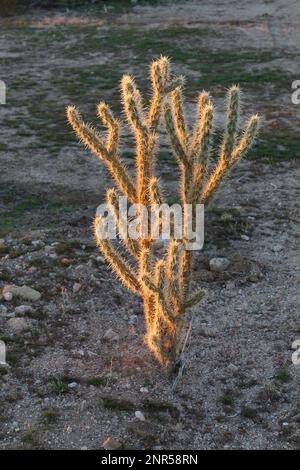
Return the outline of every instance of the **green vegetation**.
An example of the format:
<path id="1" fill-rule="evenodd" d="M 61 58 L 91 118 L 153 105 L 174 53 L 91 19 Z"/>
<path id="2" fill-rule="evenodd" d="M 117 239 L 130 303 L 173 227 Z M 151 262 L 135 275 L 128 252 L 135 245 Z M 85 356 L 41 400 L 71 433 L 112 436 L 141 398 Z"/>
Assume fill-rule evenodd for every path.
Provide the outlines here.
<path id="1" fill-rule="evenodd" d="M 243 406 L 241 410 L 241 416 L 248 419 L 254 420 L 256 419 L 258 414 L 257 412 L 258 411 L 253 408 L 247 406 Z"/>
<path id="2" fill-rule="evenodd" d="M 136 408 L 135 407 L 134 403 L 129 400 L 123 399 L 115 398 L 111 396 L 105 396 L 101 397 L 101 404 L 102 404 L 104 408 L 112 410 L 125 411 L 132 411 Z"/>
<path id="3" fill-rule="evenodd" d="M 221 402 L 224 406 L 229 407 L 233 407 L 235 402 L 235 399 L 233 395 L 229 393 L 225 393 L 221 398 Z"/>
<path id="4" fill-rule="evenodd" d="M 287 383 L 291 381 L 292 378 L 291 375 L 287 369 L 281 369 L 276 372 L 276 373 L 273 377 L 274 379 L 283 383 Z"/>
<path id="5" fill-rule="evenodd" d="M 60 377 L 52 377 L 50 380 L 51 383 L 53 388 L 54 393 L 58 395 L 62 395 L 67 393 L 68 391 L 68 385 L 64 378 Z"/>

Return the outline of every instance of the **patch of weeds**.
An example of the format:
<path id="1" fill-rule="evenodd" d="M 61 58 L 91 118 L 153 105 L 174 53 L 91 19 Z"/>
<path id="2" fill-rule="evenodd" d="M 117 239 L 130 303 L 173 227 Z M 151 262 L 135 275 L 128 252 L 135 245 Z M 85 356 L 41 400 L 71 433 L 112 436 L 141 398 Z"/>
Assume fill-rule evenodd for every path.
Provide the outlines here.
<path id="1" fill-rule="evenodd" d="M 148 398 L 143 401 L 143 409 L 148 412 L 151 413 L 167 412 L 171 414 L 170 415 L 174 417 L 178 417 L 180 413 L 179 412 L 178 408 L 171 403 L 164 401 L 162 401 Z"/>
<path id="2" fill-rule="evenodd" d="M 23 443 L 34 447 L 39 445 L 38 437 L 38 433 L 39 429 L 37 427 L 30 425 L 27 430 L 27 431 L 24 432 L 21 438 L 21 439 Z"/>
<path id="3" fill-rule="evenodd" d="M 292 380 L 292 376 L 291 375 L 287 369 L 280 369 L 274 374 L 273 379 L 274 379 L 283 383 L 287 383 L 291 381 Z"/>
<path id="4" fill-rule="evenodd" d="M 2 142 L 1 144 L 0 142 L 0 151 L 4 151 L 8 149 L 8 145 Z"/>
<path id="5" fill-rule="evenodd" d="M 9 247 L 2 245 L 4 246 L 0 246 L 0 257 L 2 257 L 8 254 L 9 252 Z"/>
<path id="6" fill-rule="evenodd" d="M 50 264 L 54 264 L 52 259 L 48 258 L 40 258 L 37 257 L 27 260 L 26 264 L 30 266 L 32 266 L 40 268 L 49 268 L 50 266 Z"/>
<path id="7" fill-rule="evenodd" d="M 146 448 L 150 448 L 154 445 L 160 442 L 162 434 L 160 427 L 152 423 L 146 422 L 137 422 L 130 424 L 127 428 L 128 432 L 129 432 L 134 436 L 140 440 Z"/>
<path id="8" fill-rule="evenodd" d="M 300 148 L 299 144 L 300 136 L 300 131 L 295 131 L 291 132 L 290 129 L 276 129 L 276 132 L 268 132 L 261 134 L 258 140 L 249 153 L 249 158 L 256 158 L 263 162 L 270 163 L 283 160 L 298 160 L 300 157 Z"/>
<path id="9" fill-rule="evenodd" d="M 4 367 L 1 367 L 0 365 L 0 377 L 4 376 L 8 374 L 8 370 Z"/>
<path id="10" fill-rule="evenodd" d="M 71 241 L 62 242 L 58 243 L 60 244 L 55 246 L 55 250 L 58 255 L 69 254 L 73 253 L 75 251 L 73 250 L 80 249 L 81 247 L 81 245 L 79 241 L 75 240 L 71 240 Z"/>
<path id="11" fill-rule="evenodd" d="M 205 234 L 205 239 L 207 244 L 213 244 L 217 246 L 227 246 L 230 240 L 240 239 L 241 235 L 251 235 L 253 231 L 254 225 L 247 217 L 242 215 L 239 211 L 232 209 L 225 210 L 217 207 L 211 206 L 206 211 L 207 218 Z"/>
<path id="12" fill-rule="evenodd" d="M 86 379 L 86 384 L 90 386 L 91 385 L 96 387 L 105 386 L 107 383 L 107 378 L 103 377 L 91 377 Z"/>
<path id="13" fill-rule="evenodd" d="M 247 406 L 243 406 L 241 410 L 241 416 L 248 419 L 255 420 L 257 419 L 258 414 L 256 409 Z"/>
<path id="14" fill-rule="evenodd" d="M 5 401 L 9 403 L 14 403 L 22 399 L 22 395 L 19 393 L 12 394 L 14 393 L 10 394 L 9 394 L 5 396 Z"/>
<path id="15" fill-rule="evenodd" d="M 270 384 L 266 384 L 257 394 L 256 399 L 257 404 L 265 405 L 269 403 L 275 403 L 281 400 L 281 395 L 280 391 L 275 384 L 271 383 Z"/>
<path id="16" fill-rule="evenodd" d="M 68 385 L 64 379 L 60 377 L 55 376 L 50 378 L 50 382 L 51 382 L 53 388 L 53 392 L 58 395 L 62 395 L 68 393 Z"/>
<path id="17" fill-rule="evenodd" d="M 6 359 L 8 364 L 15 366 L 19 363 L 22 358 L 22 353 L 20 352 L 19 354 L 10 352 L 8 350 Z"/>
<path id="18" fill-rule="evenodd" d="M 235 402 L 235 398 L 232 394 L 228 393 L 224 393 L 221 397 L 220 400 L 223 406 L 228 407 L 234 407 Z"/>
<path id="19" fill-rule="evenodd" d="M 119 306 L 122 305 L 124 300 L 122 296 L 116 292 L 113 292 L 112 295 L 113 300 L 115 304 Z"/>
<path id="20" fill-rule="evenodd" d="M 114 377 L 108 376 L 96 376 L 94 377 L 90 377 L 85 380 L 85 382 L 87 385 L 91 385 L 97 387 L 105 386 L 109 383 L 114 383 L 118 380 Z"/>
<path id="21" fill-rule="evenodd" d="M 18 257 L 21 256 L 26 253 L 26 251 L 20 248 L 12 248 L 9 252 L 9 257 L 13 259 Z"/>
<path id="22" fill-rule="evenodd" d="M 50 407 L 52 408 L 47 408 L 47 409 L 43 411 L 42 418 L 42 423 L 46 426 L 48 427 L 50 425 L 56 423 L 59 417 L 59 410 L 56 408 Z"/>
<path id="23" fill-rule="evenodd" d="M 130 401 L 130 400 L 117 398 L 109 396 L 102 396 L 101 399 L 101 404 L 102 402 L 104 408 L 111 410 L 122 411 L 132 411 L 136 408 L 135 407 L 134 403 Z"/>
<path id="24" fill-rule="evenodd" d="M 21 240 L 23 244 L 27 246 L 31 246 L 32 244 L 32 239 L 28 238 L 24 237 L 26 238 L 22 238 Z M 38 247 L 37 248 L 38 250 Z"/>

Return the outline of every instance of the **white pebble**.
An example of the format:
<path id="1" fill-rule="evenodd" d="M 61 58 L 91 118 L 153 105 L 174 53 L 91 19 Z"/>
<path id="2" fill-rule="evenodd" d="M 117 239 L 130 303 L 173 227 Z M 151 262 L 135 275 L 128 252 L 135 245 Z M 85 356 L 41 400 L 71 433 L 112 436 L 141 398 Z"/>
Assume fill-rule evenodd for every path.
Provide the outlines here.
<path id="1" fill-rule="evenodd" d="M 136 411 L 135 413 L 135 417 L 141 421 L 145 421 L 145 417 L 143 413 L 140 411 Z"/>

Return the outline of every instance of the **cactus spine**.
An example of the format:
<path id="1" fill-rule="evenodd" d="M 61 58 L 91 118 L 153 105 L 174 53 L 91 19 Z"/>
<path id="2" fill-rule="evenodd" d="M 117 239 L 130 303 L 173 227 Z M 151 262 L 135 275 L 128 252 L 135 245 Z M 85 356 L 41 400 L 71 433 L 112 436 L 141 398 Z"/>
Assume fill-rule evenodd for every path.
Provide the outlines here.
<path id="1" fill-rule="evenodd" d="M 120 124 L 106 104 L 102 101 L 97 108 L 98 115 L 107 130 L 105 138 L 83 121 L 78 111 L 72 105 L 67 108 L 68 119 L 75 132 L 85 145 L 104 162 L 114 179 L 121 193 L 127 197 L 131 203 L 142 204 L 146 207 L 149 215 L 152 204 L 161 204 L 162 199 L 155 171 L 155 155 L 157 150 L 158 130 L 163 116 L 172 147 L 181 171 L 181 196 L 182 204 L 196 204 L 210 200 L 228 172 L 250 146 L 256 134 L 258 123 L 258 116 L 252 116 L 249 120 L 242 137 L 238 138 L 239 103 L 240 99 L 238 87 L 233 87 L 229 90 L 227 124 L 219 158 L 213 171 L 208 175 L 213 115 L 213 105 L 208 93 L 202 92 L 198 99 L 196 124 L 193 131 L 189 132 L 183 109 L 182 96 L 182 77 L 174 78 L 171 73 L 169 60 L 165 57 L 161 57 L 150 65 L 150 73 L 152 88 L 152 95 L 147 110 L 143 106 L 143 98 L 132 77 L 124 74 L 121 83 L 121 91 L 123 107 L 135 138 L 136 154 L 136 180 L 133 180 L 118 152 L 119 144 Z M 160 259 L 156 258 L 153 252 L 154 241 L 149 227 L 147 237 L 140 232 L 139 240 L 131 240 L 127 233 L 122 233 L 122 241 L 135 263 L 135 268 L 126 258 L 110 241 L 100 236 L 103 225 L 102 217 L 96 216 L 94 223 L 94 231 L 98 246 L 124 285 L 143 298 L 146 324 L 146 333 L 145 340 L 159 362 L 169 367 L 174 365 L 180 354 L 188 316 L 188 310 L 205 296 L 202 289 L 191 295 L 191 275 L 192 253 L 184 248 L 187 240 L 185 227 L 182 241 L 171 238 L 166 255 Z M 117 223 L 119 223 L 118 193 L 115 189 L 110 188 L 105 195 Z"/>

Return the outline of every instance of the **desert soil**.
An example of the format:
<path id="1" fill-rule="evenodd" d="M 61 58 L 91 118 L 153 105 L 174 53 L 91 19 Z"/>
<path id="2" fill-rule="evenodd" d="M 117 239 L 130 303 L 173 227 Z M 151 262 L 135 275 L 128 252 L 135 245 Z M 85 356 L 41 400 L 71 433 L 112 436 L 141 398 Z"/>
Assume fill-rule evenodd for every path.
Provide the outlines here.
<path id="1" fill-rule="evenodd" d="M 34 301 L 0 296 L 0 339 L 6 343 L 8 367 L 0 368 L 0 449 L 99 449 L 109 436 L 123 449 L 300 449 L 300 366 L 292 363 L 292 342 L 300 339 L 299 298 L 299 128 L 300 106 L 291 103 L 291 82 L 299 77 L 300 13 L 298 1 L 266 0 L 213 1 L 205 0 L 138 5 L 122 9 L 114 4 L 99 9 L 37 11 L 0 18 L 0 78 L 7 84 L 7 104 L 1 106 L 0 147 L 0 294 L 8 284 L 25 285 L 41 292 L 41 299 Z M 164 52 L 174 59 L 174 70 L 186 74 L 187 112 L 192 123 L 196 92 L 204 87 L 212 92 L 218 109 L 217 122 L 222 123 L 225 91 L 231 83 L 240 83 L 243 89 L 244 116 L 256 111 L 264 117 L 260 137 L 252 152 L 232 174 L 220 192 L 205 220 L 205 248 L 195 256 L 194 284 L 205 287 L 208 296 L 192 311 L 192 331 L 185 356 L 185 366 L 175 386 L 176 375 L 168 376 L 154 360 L 143 343 L 144 325 L 141 301 L 121 286 L 96 248 L 91 229 L 93 215 L 110 181 L 101 163 L 78 144 L 66 122 L 64 108 L 70 102 L 77 104 L 88 118 L 95 123 L 95 105 L 102 97 L 111 103 L 116 113 L 120 111 L 118 81 L 123 72 L 133 73 L 146 90 L 148 61 Z M 177 167 L 162 135 L 163 144 L 158 159 L 158 172 L 173 198 L 177 185 Z M 226 271 L 217 274 L 209 269 L 209 260 L 214 257 L 227 257 L 231 263 Z M 124 126 L 123 151 L 127 163 L 133 171 L 132 140 Z M 145 420 L 138 419 L 136 411 L 142 412 Z"/>

